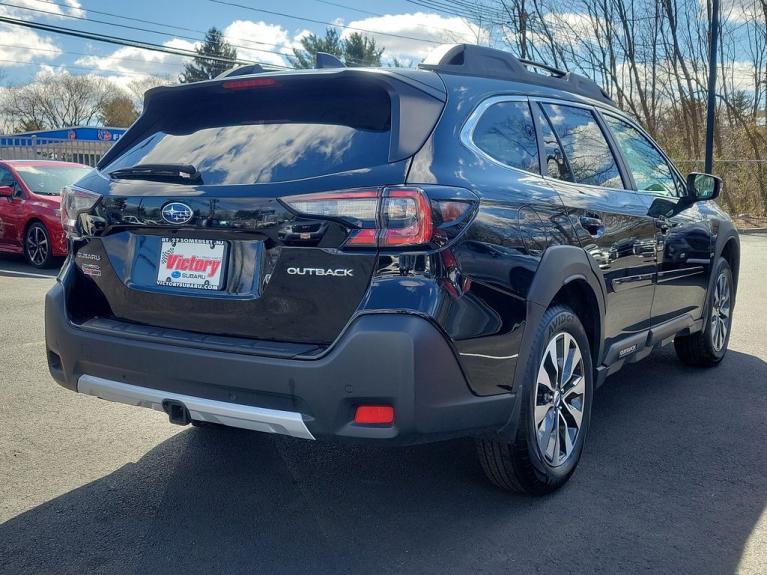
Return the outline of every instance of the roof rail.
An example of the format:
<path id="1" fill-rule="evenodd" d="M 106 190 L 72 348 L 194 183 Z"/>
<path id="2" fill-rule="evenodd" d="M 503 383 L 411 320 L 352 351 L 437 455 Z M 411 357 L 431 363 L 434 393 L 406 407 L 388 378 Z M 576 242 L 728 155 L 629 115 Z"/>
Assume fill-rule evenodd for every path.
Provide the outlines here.
<path id="1" fill-rule="evenodd" d="M 544 86 L 573 93 L 614 105 L 614 103 L 603 89 L 591 79 L 575 73 L 563 71 L 545 64 L 517 58 L 511 53 L 491 48 L 468 44 L 443 44 L 434 49 L 418 67 L 422 69 L 447 73 L 495 78 Z M 528 70 L 528 68 L 538 68 L 546 71 L 551 75 L 545 75 Z"/>

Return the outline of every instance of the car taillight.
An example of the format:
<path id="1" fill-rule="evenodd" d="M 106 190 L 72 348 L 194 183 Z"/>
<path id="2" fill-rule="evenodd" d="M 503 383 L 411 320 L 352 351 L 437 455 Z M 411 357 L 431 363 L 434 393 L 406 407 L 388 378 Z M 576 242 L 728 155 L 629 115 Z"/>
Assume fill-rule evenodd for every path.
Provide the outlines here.
<path id="1" fill-rule="evenodd" d="M 274 87 L 278 86 L 278 82 L 276 80 L 268 78 L 255 78 L 249 79 L 228 80 L 223 82 L 223 88 L 233 90 L 261 88 Z"/>
<path id="2" fill-rule="evenodd" d="M 328 192 L 300 195 L 283 198 L 283 202 L 297 212 L 307 215 L 341 220 L 354 228 L 346 243 L 357 247 L 376 246 L 377 238 L 377 231 L 376 227 L 379 205 L 379 190 L 352 190 L 345 192 Z"/>
<path id="3" fill-rule="evenodd" d="M 380 247 L 392 247 L 427 244 L 431 240 L 433 226 L 431 209 L 429 199 L 422 190 L 414 188 L 401 189 L 387 189 L 383 200 L 382 215 L 382 222 L 383 226 L 380 238 Z"/>
<path id="4" fill-rule="evenodd" d="M 79 237 L 81 230 L 79 229 L 78 218 L 80 214 L 93 208 L 100 199 L 100 195 L 83 189 L 72 186 L 63 187 L 60 208 L 60 215 L 62 226 L 66 234 L 71 237 Z"/>
<path id="5" fill-rule="evenodd" d="M 348 224 L 352 229 L 344 247 L 373 247 L 392 248 L 410 246 L 428 246 L 437 236 L 437 227 L 459 219 L 473 206 L 470 201 L 431 200 L 424 190 L 414 187 L 398 186 L 379 189 L 352 190 L 344 192 L 325 192 L 286 197 L 281 200 L 296 212 L 310 216 L 336 219 Z"/>

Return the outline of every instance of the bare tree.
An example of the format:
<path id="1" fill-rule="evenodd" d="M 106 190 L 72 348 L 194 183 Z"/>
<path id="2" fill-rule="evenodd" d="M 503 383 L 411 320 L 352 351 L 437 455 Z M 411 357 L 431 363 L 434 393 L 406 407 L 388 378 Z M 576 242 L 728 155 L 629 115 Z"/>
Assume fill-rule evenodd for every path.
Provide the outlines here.
<path id="1" fill-rule="evenodd" d="M 57 128 L 96 123 L 105 105 L 119 93 L 115 85 L 103 78 L 92 76 L 75 76 L 67 73 L 59 74 L 48 72 L 37 77 L 35 81 L 27 85 L 7 88 L 0 105 L 0 109 L 19 130 L 32 129 Z"/>

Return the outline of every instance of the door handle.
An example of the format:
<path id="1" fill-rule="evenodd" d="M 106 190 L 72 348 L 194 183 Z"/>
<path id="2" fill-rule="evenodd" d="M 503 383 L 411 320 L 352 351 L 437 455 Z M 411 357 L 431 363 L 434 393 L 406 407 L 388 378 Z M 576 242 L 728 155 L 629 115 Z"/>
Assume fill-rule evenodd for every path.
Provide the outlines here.
<path id="1" fill-rule="evenodd" d="M 601 237 L 604 233 L 604 226 L 602 221 L 600 218 L 589 216 L 580 216 L 580 222 L 582 226 L 592 237 L 597 238 Z"/>

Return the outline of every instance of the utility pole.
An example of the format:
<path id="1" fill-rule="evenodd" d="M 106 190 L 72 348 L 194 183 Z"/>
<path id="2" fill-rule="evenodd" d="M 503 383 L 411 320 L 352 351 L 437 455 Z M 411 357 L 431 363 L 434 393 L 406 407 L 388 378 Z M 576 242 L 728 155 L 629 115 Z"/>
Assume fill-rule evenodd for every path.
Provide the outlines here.
<path id="1" fill-rule="evenodd" d="M 705 144 L 705 160 L 704 173 L 712 174 L 713 167 L 713 155 L 716 100 L 717 56 L 719 33 L 719 0 L 712 0 L 712 14 L 710 31 L 709 54 L 709 67 L 707 113 Z"/>

